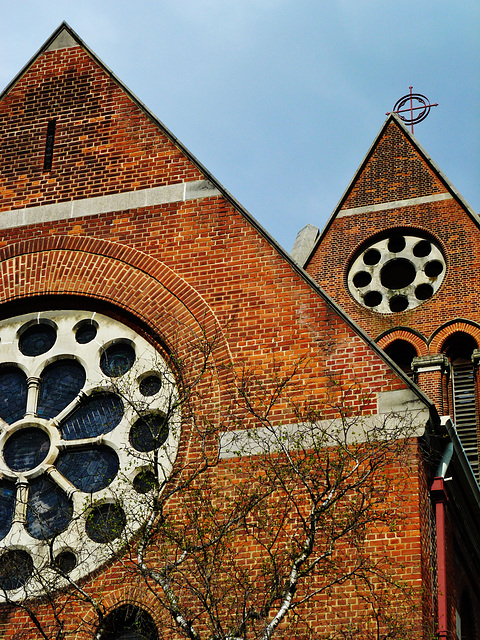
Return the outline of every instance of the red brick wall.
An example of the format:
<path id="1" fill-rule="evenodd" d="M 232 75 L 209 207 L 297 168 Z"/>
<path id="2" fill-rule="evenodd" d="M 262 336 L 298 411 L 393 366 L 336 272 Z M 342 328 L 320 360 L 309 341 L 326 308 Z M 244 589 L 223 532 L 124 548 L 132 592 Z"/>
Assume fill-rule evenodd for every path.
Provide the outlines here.
<path id="1" fill-rule="evenodd" d="M 214 392 L 204 408 L 205 413 L 218 411 L 219 399 L 229 397 L 233 372 L 242 366 L 256 370 L 269 386 L 279 365 L 285 371 L 302 361 L 301 376 L 289 399 L 306 399 L 325 417 L 336 413 L 335 403 L 346 393 L 343 403 L 356 413 L 376 413 L 376 393 L 407 387 L 372 349 L 300 276 L 225 198 L 210 198 L 20 227 L 0 232 L 0 300 L 4 316 L 46 306 L 89 305 L 133 323 L 154 343 L 188 358 L 195 366 L 195 354 L 191 352 L 191 335 L 204 333 L 218 343 L 213 356 L 217 366 Z M 82 49 L 72 48 L 42 54 L 0 104 L 1 149 L 0 208 L 6 210 L 199 179 L 204 176 Z M 418 484 L 416 479 L 407 488 L 407 510 L 409 526 L 396 532 L 387 551 L 393 560 L 405 563 L 404 580 L 413 587 L 421 610 L 422 554 Z M 121 564 L 112 564 L 86 584 L 86 589 L 97 593 L 100 584 L 107 606 L 139 598 L 137 585 L 126 579 Z M 25 630 L 26 616 L 18 612 L 0 621 L 4 637 L 36 637 Z M 52 171 L 43 173 L 43 159 L 47 121 L 58 119 Z M 277 424 L 298 420 L 291 403 L 284 399 L 273 407 L 270 417 Z M 386 532 L 372 532 L 367 541 L 373 551 L 385 549 Z M 320 628 L 327 616 L 324 598 L 312 614 Z M 71 602 L 72 619 L 81 614 L 81 604 Z M 183 442 L 182 455 L 195 454 Z M 353 601 L 345 606 L 345 616 L 356 605 Z M 339 602 L 329 604 L 342 607 L 343 595 L 338 593 Z M 332 387 L 332 379 L 343 384 Z"/>
<path id="2" fill-rule="evenodd" d="M 307 267 L 308 272 L 347 312 L 374 339 L 398 328 L 411 328 L 419 334 L 427 345 L 443 324 L 457 318 L 478 322 L 478 299 L 480 284 L 469 276 L 480 267 L 480 228 L 455 198 L 438 202 L 360 213 L 335 219 L 322 239 L 321 244 Z M 347 271 L 360 247 L 377 235 L 396 228 L 415 235 L 416 230 L 434 238 L 443 250 L 447 264 L 446 275 L 440 288 L 431 298 L 413 309 L 398 313 L 381 314 L 365 308 L 351 297 L 346 287 Z M 447 192 L 446 188 L 411 144 L 395 122 L 391 122 L 370 156 L 342 205 L 340 210 Z M 438 353 L 436 345 L 431 353 Z"/>
<path id="3" fill-rule="evenodd" d="M 198 179 L 202 177 L 201 173 L 166 136 L 134 103 L 83 49 L 76 47 L 43 53 L 0 103 L 0 167 L 0 211 L 120 192 Z M 43 169 L 47 124 L 53 119 L 57 120 L 52 170 L 46 173 Z"/>
<path id="4" fill-rule="evenodd" d="M 419 356 L 441 353 L 446 339 L 455 332 L 467 332 L 480 346 L 480 318 L 478 310 L 480 283 L 474 275 L 480 266 L 480 230 L 476 221 L 457 198 L 451 198 L 440 201 L 401 205 L 377 211 L 362 211 L 334 218 L 323 235 L 320 244 L 307 267 L 308 272 L 380 346 L 385 347 L 396 339 L 408 340 L 415 347 Z M 359 250 L 394 229 L 413 235 L 422 235 L 433 238 L 443 251 L 447 267 L 445 277 L 439 289 L 432 297 L 415 308 L 398 313 L 380 314 L 357 303 L 349 293 L 347 287 L 348 270 Z M 449 193 L 448 188 L 420 150 L 416 148 L 393 118 L 387 125 L 366 160 L 340 207 L 340 212 L 359 207 L 366 207 L 408 199 Z M 448 534 L 449 627 L 454 638 L 455 612 L 462 589 L 460 575 L 468 574 L 471 561 L 460 536 L 456 516 L 450 515 Z M 418 374 L 418 384 L 435 403 L 440 414 L 452 414 L 451 382 L 446 374 L 438 370 Z M 435 556 L 430 546 L 428 503 L 429 478 L 428 473 L 423 478 L 420 492 L 423 508 L 422 527 L 422 549 L 426 559 L 424 567 L 435 567 Z M 435 612 L 435 603 L 425 619 Z M 471 586 L 472 577 L 463 579 Z M 428 576 L 424 575 L 424 585 L 428 584 Z M 429 607 L 426 599 L 423 606 Z"/>

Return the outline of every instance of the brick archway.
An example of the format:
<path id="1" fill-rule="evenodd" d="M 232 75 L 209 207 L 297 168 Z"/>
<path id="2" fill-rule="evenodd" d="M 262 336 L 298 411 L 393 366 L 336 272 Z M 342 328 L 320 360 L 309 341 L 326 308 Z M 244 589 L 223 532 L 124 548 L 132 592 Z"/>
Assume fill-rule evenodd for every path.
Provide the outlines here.
<path id="1" fill-rule="evenodd" d="M 211 355 L 217 365 L 217 378 L 221 385 L 227 383 L 232 360 L 230 350 L 219 321 L 210 307 L 194 288 L 165 264 L 137 250 L 113 242 L 83 237 L 56 236 L 20 242 L 0 249 L 0 303 L 10 302 L 47 295 L 80 296 L 99 302 L 99 311 L 103 301 L 127 312 L 150 328 L 154 336 L 160 334 L 166 345 L 180 357 L 193 360 L 194 345 L 202 341 L 211 349 Z"/>
<path id="2" fill-rule="evenodd" d="M 379 339 L 378 338 L 377 343 L 383 350 L 396 340 L 402 340 L 407 342 L 415 348 L 418 356 L 426 355 L 428 352 L 427 344 L 419 335 L 408 329 L 403 328 L 399 329 L 396 329 L 384 335 Z"/>
<path id="3" fill-rule="evenodd" d="M 480 327 L 476 324 L 460 320 L 458 320 L 442 326 L 433 334 L 430 340 L 430 352 L 433 354 L 441 353 L 442 348 L 447 338 L 456 333 L 460 332 L 465 333 L 472 337 L 476 343 L 480 348 Z"/>

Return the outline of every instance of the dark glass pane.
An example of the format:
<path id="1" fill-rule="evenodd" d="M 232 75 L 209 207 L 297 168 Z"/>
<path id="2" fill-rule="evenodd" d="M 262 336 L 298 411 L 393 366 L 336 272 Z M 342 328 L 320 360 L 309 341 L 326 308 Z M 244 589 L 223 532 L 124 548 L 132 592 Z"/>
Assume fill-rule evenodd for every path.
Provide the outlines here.
<path id="1" fill-rule="evenodd" d="M 0 589 L 9 590 L 17 589 L 25 585 L 28 581 L 33 573 L 34 568 L 33 561 L 29 553 L 22 550 L 11 550 L 2 554 L 0 558 Z"/>
<path id="2" fill-rule="evenodd" d="M 141 494 L 145 494 L 154 488 L 158 486 L 157 478 L 152 470 L 143 470 L 134 478 L 133 482 L 133 486 L 136 491 Z"/>
<path id="3" fill-rule="evenodd" d="M 383 298 L 382 294 L 378 291 L 371 291 L 366 293 L 364 297 L 364 301 L 365 305 L 369 307 L 373 307 L 377 306 L 381 303 Z"/>
<path id="4" fill-rule="evenodd" d="M 38 417 L 49 419 L 59 414 L 71 401 L 75 399 L 85 383 L 86 377 L 83 367 L 76 360 L 58 360 L 47 367 L 41 375 L 40 391 L 37 412 Z"/>
<path id="5" fill-rule="evenodd" d="M 151 396 L 156 394 L 161 388 L 161 378 L 156 375 L 150 375 L 141 380 L 139 385 L 139 389 L 143 396 Z"/>
<path id="6" fill-rule="evenodd" d="M 75 334 L 76 340 L 79 344 L 86 344 L 92 341 L 96 336 L 97 330 L 94 324 L 88 322 L 79 326 Z"/>
<path id="7" fill-rule="evenodd" d="M 26 376 L 20 369 L 13 367 L 9 367 L 0 370 L 0 416 L 6 423 L 11 424 L 25 416 L 27 395 L 27 385 Z"/>
<path id="8" fill-rule="evenodd" d="M 432 250 L 432 246 L 430 242 L 426 240 L 420 240 L 415 246 L 413 249 L 413 254 L 417 257 L 425 257 L 430 254 L 431 250 Z"/>
<path id="9" fill-rule="evenodd" d="M 424 271 L 427 277 L 432 278 L 436 277 L 441 274 L 444 268 L 443 264 L 439 260 L 435 260 L 428 262 L 425 266 Z"/>
<path id="10" fill-rule="evenodd" d="M 7 465 L 14 471 L 27 471 L 33 469 L 43 461 L 47 455 L 50 447 L 50 440 L 48 434 L 35 427 L 17 430 L 7 441 L 4 448 L 4 458 Z"/>
<path id="11" fill-rule="evenodd" d="M 108 433 L 114 429 L 120 422 L 123 415 L 123 404 L 120 398 L 112 393 L 107 394 L 100 394 L 88 397 L 66 420 L 61 423 L 60 427 L 63 439 L 69 440 L 89 438 Z"/>
<path id="12" fill-rule="evenodd" d="M 100 362 L 100 366 L 105 375 L 112 377 L 117 377 L 122 375 L 130 369 L 135 361 L 135 351 L 131 345 L 123 343 L 116 343 L 107 348 L 102 354 Z"/>
<path id="13" fill-rule="evenodd" d="M 20 337 L 19 342 L 19 348 L 22 353 L 27 356 L 36 356 L 45 353 L 51 349 L 55 343 L 56 339 L 56 330 L 51 326 L 47 324 L 36 324 L 25 330 Z"/>
<path id="14" fill-rule="evenodd" d="M 124 512 L 120 506 L 113 504 L 105 504 L 98 507 L 94 508 L 88 516 L 86 523 L 86 531 L 88 536 L 95 542 L 104 543 L 112 541 L 120 536 L 125 526 L 126 521 Z"/>
<path id="15" fill-rule="evenodd" d="M 380 260 L 381 256 L 380 252 L 376 249 L 370 249 L 365 252 L 365 253 L 363 257 L 363 260 L 365 264 L 369 265 L 373 265 L 377 264 Z"/>
<path id="16" fill-rule="evenodd" d="M 0 540 L 4 538 L 10 529 L 14 515 L 16 490 L 14 484 L 6 481 L 0 481 Z"/>
<path id="17" fill-rule="evenodd" d="M 358 271 L 353 277 L 353 282 L 354 286 L 358 288 L 362 288 L 366 286 L 371 282 L 372 278 L 371 274 L 365 271 Z"/>
<path id="18" fill-rule="evenodd" d="M 153 414 L 137 420 L 130 430 L 130 442 L 137 451 L 144 452 L 155 450 L 165 442 L 168 436 L 169 431 L 168 426 L 164 417 L 158 414 Z"/>
<path id="19" fill-rule="evenodd" d="M 41 476 L 31 481 L 27 507 L 26 522 L 26 529 L 33 537 L 41 540 L 50 538 L 66 529 L 72 517 L 73 511 L 72 502 L 66 495 L 52 480 L 45 476 Z"/>
<path id="20" fill-rule="evenodd" d="M 67 574 L 71 572 L 75 568 L 77 564 L 77 559 L 75 554 L 71 551 L 66 550 L 60 553 L 56 556 L 54 560 L 54 564 L 62 573 Z"/>
<path id="21" fill-rule="evenodd" d="M 80 449 L 65 451 L 60 454 L 55 465 L 62 475 L 74 485 L 79 490 L 86 493 L 92 493 L 104 488 L 112 482 L 118 472 L 119 464 L 118 457 L 114 450 L 106 446 L 96 447 L 98 448 L 86 449 Z"/>

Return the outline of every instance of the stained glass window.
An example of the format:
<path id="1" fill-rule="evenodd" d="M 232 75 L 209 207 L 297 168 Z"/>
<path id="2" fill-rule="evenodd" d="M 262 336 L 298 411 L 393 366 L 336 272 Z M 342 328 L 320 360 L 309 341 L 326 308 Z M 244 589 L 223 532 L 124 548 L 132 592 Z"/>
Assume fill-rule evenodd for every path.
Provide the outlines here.
<path id="1" fill-rule="evenodd" d="M 85 322 L 78 327 L 75 334 L 76 340 L 79 344 L 87 344 L 92 341 L 96 337 L 97 333 L 97 329 L 95 325 L 91 322 Z"/>
<path id="2" fill-rule="evenodd" d="M 28 502 L 27 505 L 26 524 L 26 528 L 32 537 L 42 540 L 50 538 L 66 529 L 73 515 L 73 506 L 71 501 L 61 489 L 49 478 L 44 475 L 31 480 Z"/>
<path id="3" fill-rule="evenodd" d="M 55 466 L 65 478 L 69 480 L 76 488 L 86 493 L 92 493 L 100 490 L 108 486 L 114 479 L 118 471 L 119 465 L 118 455 L 110 447 L 104 446 L 87 449 L 72 449 L 61 453 L 57 459 Z"/>
<path id="4" fill-rule="evenodd" d="M 119 537 L 122 533 L 126 523 L 125 513 L 119 505 L 107 503 L 94 508 L 88 516 L 86 523 L 86 531 L 89 538 L 96 542 L 103 543 L 110 542 Z"/>
<path id="5" fill-rule="evenodd" d="M 84 369 L 77 361 L 68 359 L 69 360 L 58 360 L 47 367 L 42 374 L 37 412 L 39 417 L 48 419 L 57 415 L 71 402 L 76 398 L 78 394 L 85 384 L 86 376 Z"/>
<path id="6" fill-rule="evenodd" d="M 110 432 L 120 423 L 123 415 L 123 404 L 121 399 L 116 395 L 112 393 L 100 394 L 89 397 L 65 420 L 61 423 L 60 428 L 62 433 L 62 437 L 67 440 L 90 438 Z"/>
<path id="7" fill-rule="evenodd" d="M 78 311 L 63 312 L 49 311 L 0 321 L 0 427 L 3 435 L 0 456 L 4 464 L 0 469 L 0 539 L 6 548 L 0 555 L 0 603 L 6 600 L 2 591 L 15 591 L 28 582 L 29 593 L 39 597 L 43 592 L 42 581 L 35 578 L 37 571 L 56 571 L 59 587 L 67 575 L 79 580 L 105 561 L 110 547 L 118 549 L 128 535 L 138 530 L 148 513 L 148 500 L 144 506 L 138 496 L 158 486 L 158 473 L 164 478 L 171 467 L 172 449 L 161 451 L 168 438 L 170 448 L 178 443 L 161 411 L 163 407 L 172 405 L 176 392 L 172 376 L 164 376 L 165 364 L 151 345 L 129 328 L 110 318 L 96 313 L 94 323 L 90 313 Z M 147 396 L 150 414 L 139 419 L 136 411 L 145 409 Z M 17 348 L 24 356 L 17 367 L 12 357 Z M 89 562 L 78 561 L 78 544 Z M 32 538 L 36 538 L 35 553 L 28 553 Z M 15 547 L 8 550 L 13 532 Z M 51 558 L 51 567 L 45 567 L 45 558 Z M 22 594 L 8 593 L 9 598 L 15 599 Z M 84 532 L 79 539 L 79 526 Z M 163 373 L 154 373 L 157 366 Z M 119 380 L 128 371 L 131 375 Z"/>
<path id="8" fill-rule="evenodd" d="M 0 370 L 0 417 L 10 425 L 25 416 L 27 396 L 27 382 L 26 375 L 19 368 L 13 367 L 7 367 Z"/>
<path id="9" fill-rule="evenodd" d="M 11 550 L 3 553 L 0 557 L 0 589 L 11 590 L 17 589 L 25 585 L 28 581 L 33 573 L 34 567 L 33 560 L 28 552 L 21 550 Z"/>
<path id="10" fill-rule="evenodd" d="M 52 348 L 56 341 L 57 334 L 55 329 L 50 325 L 45 323 L 32 325 L 23 332 L 22 333 L 19 340 L 19 348 L 22 353 L 27 356 L 37 356 L 47 352 Z"/>
<path id="11" fill-rule="evenodd" d="M 61 552 L 56 556 L 54 560 L 54 564 L 62 573 L 67 574 L 71 572 L 75 568 L 77 564 L 77 560 L 76 556 L 71 550 L 66 550 Z"/>
<path id="12" fill-rule="evenodd" d="M 0 482 L 0 539 L 4 538 L 10 529 L 14 515 L 16 491 L 14 484 L 5 480 Z"/>
<path id="13" fill-rule="evenodd" d="M 158 486 L 158 482 L 156 477 L 154 473 L 151 469 L 146 469 L 137 474 L 133 481 L 133 486 L 136 491 L 141 494 L 146 494 L 154 488 Z"/>
<path id="14" fill-rule="evenodd" d="M 16 431 L 7 441 L 4 447 L 4 458 L 7 465 L 14 471 L 21 472 L 31 470 L 40 464 L 46 457 L 50 448 L 50 440 L 48 434 L 44 431 L 38 428 L 33 427 Z"/>
<path id="15" fill-rule="evenodd" d="M 135 352 L 132 346 L 126 343 L 115 343 L 106 349 L 102 354 L 100 364 L 102 370 L 108 377 L 118 377 L 124 374 L 131 369 L 135 360 Z"/>
<path id="16" fill-rule="evenodd" d="M 154 395 L 160 391 L 161 387 L 161 378 L 156 375 L 149 375 L 140 381 L 139 385 L 139 389 L 143 396 L 150 396 Z"/>
<path id="17" fill-rule="evenodd" d="M 132 427 L 130 433 L 130 442 L 135 449 L 140 452 L 146 452 L 151 451 L 161 446 L 165 442 L 168 437 L 169 431 L 168 426 L 164 417 L 158 414 L 154 414 L 144 417 L 136 421 Z"/>
<path id="18" fill-rule="evenodd" d="M 106 616 L 97 637 L 101 640 L 158 640 L 158 630 L 150 614 L 141 608 L 131 604 L 125 604 L 117 608 Z"/>

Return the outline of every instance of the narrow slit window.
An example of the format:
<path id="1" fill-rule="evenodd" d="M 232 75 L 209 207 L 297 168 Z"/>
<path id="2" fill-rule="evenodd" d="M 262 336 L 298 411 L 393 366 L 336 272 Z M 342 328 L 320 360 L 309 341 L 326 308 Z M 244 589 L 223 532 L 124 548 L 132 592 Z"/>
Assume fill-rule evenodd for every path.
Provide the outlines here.
<path id="1" fill-rule="evenodd" d="M 55 136 L 56 120 L 50 120 L 48 123 L 47 130 L 45 150 L 43 171 L 50 171 L 52 167 L 53 156 L 54 142 Z"/>

